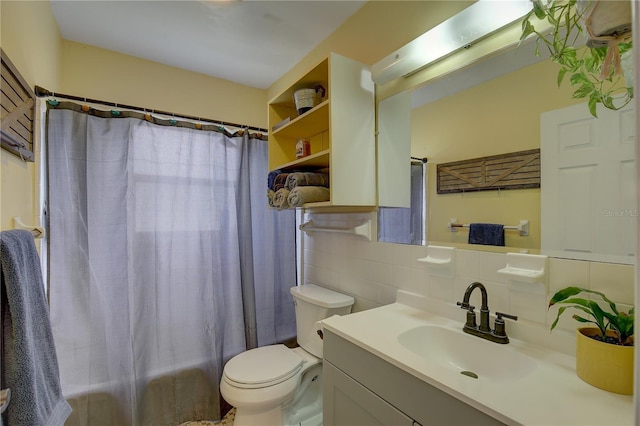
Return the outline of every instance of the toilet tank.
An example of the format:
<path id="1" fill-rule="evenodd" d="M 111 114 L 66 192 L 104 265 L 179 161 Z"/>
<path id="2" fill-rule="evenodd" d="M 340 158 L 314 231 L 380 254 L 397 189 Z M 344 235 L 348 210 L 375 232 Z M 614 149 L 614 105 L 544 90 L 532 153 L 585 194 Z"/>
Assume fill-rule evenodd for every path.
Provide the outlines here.
<path id="1" fill-rule="evenodd" d="M 297 340 L 299 345 L 308 352 L 319 358 L 323 357 L 322 344 L 322 339 L 318 336 L 316 322 L 334 315 L 344 315 L 350 313 L 354 301 L 353 297 L 311 284 L 306 284 L 301 286 L 292 287 L 290 291 L 294 298 L 296 318 L 297 334 Z"/>

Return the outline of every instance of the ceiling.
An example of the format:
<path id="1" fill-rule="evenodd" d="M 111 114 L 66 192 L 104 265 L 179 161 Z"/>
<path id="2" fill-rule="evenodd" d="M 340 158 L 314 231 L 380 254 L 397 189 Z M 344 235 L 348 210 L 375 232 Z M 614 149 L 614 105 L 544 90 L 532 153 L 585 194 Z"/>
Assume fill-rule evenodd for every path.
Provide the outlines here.
<path id="1" fill-rule="evenodd" d="M 63 39 L 94 46 L 231 81 L 264 90 L 290 69 L 361 7 L 367 1 L 291 0 L 272 1 L 268 0 L 222 1 L 194 0 L 117 0 L 49 0 Z"/>

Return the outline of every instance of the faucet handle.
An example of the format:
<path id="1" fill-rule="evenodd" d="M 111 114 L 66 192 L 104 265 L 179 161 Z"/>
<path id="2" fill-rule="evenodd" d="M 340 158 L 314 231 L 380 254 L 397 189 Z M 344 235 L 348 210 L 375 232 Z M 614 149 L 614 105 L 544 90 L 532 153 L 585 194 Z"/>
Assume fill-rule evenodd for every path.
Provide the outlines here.
<path id="1" fill-rule="evenodd" d="M 470 311 L 473 311 L 475 308 L 475 306 L 473 306 L 466 302 L 457 302 L 456 304 L 462 308 L 460 309 L 466 309 Z"/>
<path id="2" fill-rule="evenodd" d="M 496 319 L 494 323 L 494 335 L 502 337 L 506 337 L 505 323 L 503 317 L 516 321 L 517 321 L 518 317 L 514 315 L 496 312 Z"/>
<path id="3" fill-rule="evenodd" d="M 467 328 L 477 328 L 476 315 L 474 310 L 475 306 L 468 304 L 470 303 L 464 302 L 457 302 L 457 305 L 461 307 L 462 309 L 466 309 L 467 311 L 465 326 Z"/>
<path id="4" fill-rule="evenodd" d="M 515 315 L 508 314 L 499 312 L 495 312 L 495 313 L 497 317 L 496 319 L 502 319 L 502 317 L 510 319 L 516 321 L 518 320 L 518 317 Z"/>

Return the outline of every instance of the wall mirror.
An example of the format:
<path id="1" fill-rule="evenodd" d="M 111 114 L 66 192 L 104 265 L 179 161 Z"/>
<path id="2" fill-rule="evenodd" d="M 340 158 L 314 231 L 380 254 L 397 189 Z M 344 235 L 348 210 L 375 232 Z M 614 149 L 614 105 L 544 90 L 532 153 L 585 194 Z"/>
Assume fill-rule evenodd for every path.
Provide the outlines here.
<path id="1" fill-rule="evenodd" d="M 546 197 L 546 212 L 550 206 L 569 224 L 580 222 L 582 227 L 570 232 L 548 219 L 543 212 L 542 192 L 540 188 L 483 191 L 451 194 L 437 194 L 436 164 L 541 148 L 541 117 L 550 112 L 562 111 L 584 103 L 571 97 L 572 89 L 565 85 L 559 88 L 556 83 L 557 67 L 547 58 L 535 56 L 533 42 L 517 47 L 505 48 L 443 74 L 425 84 L 409 87 L 406 92 L 410 97 L 410 156 L 428 158 L 425 219 L 428 244 L 455 246 L 476 250 L 515 251 L 546 254 L 550 256 L 633 264 L 635 242 L 622 237 L 636 234 L 634 220 L 638 213 L 636 190 L 627 184 L 618 200 L 608 197 L 608 206 L 595 205 L 588 201 L 577 201 L 565 197 L 570 184 L 590 194 L 589 201 L 603 198 L 606 185 L 594 185 L 597 175 L 581 174 L 577 168 L 566 181 L 549 181 L 548 185 L 564 186 L 565 196 Z M 498 247 L 468 244 L 468 230 L 448 226 L 453 219 L 460 224 L 479 222 L 516 225 L 527 219 L 530 233 L 523 235 L 516 230 L 505 230 L 505 247 Z M 575 247 L 564 247 L 566 242 L 552 241 L 548 236 L 564 232 L 576 234 L 574 240 L 589 240 L 588 233 L 583 231 L 596 226 L 613 235 L 613 240 L 620 239 L 620 243 L 601 244 L 597 241 L 582 241 Z M 584 128 L 568 123 L 562 131 L 573 128 L 575 132 L 600 132 L 605 120 L 590 118 L 585 105 L 586 116 L 575 117 L 574 123 L 587 122 Z M 621 134 L 633 128 L 633 111 L 627 114 L 620 117 Z M 634 176 L 636 164 L 626 161 L 623 174 Z M 387 225 L 384 215 L 379 215 L 379 229 Z M 384 109 L 378 108 L 378 122 L 384 121 Z M 636 137 L 627 135 L 627 143 L 633 148 Z M 543 222 L 553 223 L 547 233 L 543 233 Z M 586 135 L 574 134 L 572 143 Z M 547 147 L 547 157 L 557 154 Z M 555 146 L 561 147 L 569 143 L 560 141 Z M 399 241 L 407 242 L 406 236 L 398 236 Z M 542 183 L 546 177 L 542 166 Z M 610 227 L 615 221 L 617 229 Z"/>

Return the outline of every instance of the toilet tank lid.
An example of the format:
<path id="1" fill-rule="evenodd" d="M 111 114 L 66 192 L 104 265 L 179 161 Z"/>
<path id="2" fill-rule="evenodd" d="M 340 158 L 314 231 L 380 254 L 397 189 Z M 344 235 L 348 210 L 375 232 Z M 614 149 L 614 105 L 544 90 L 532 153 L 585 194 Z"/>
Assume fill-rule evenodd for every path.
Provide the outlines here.
<path id="1" fill-rule="evenodd" d="M 290 291 L 294 298 L 300 299 L 312 304 L 326 308 L 339 308 L 353 305 L 354 301 L 354 298 L 350 296 L 312 284 L 305 284 L 300 286 L 292 287 Z"/>

